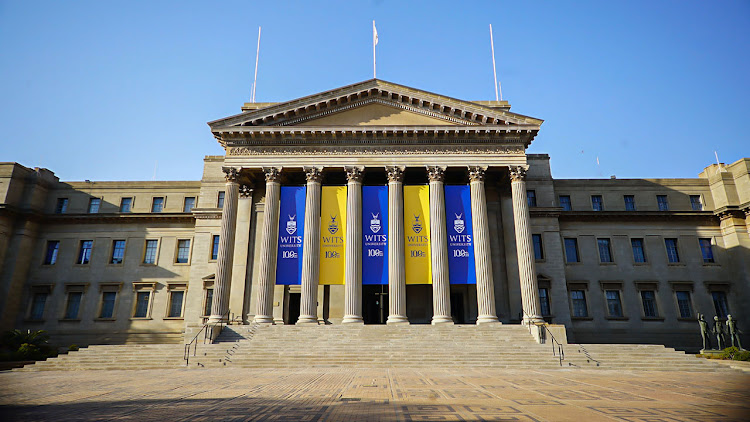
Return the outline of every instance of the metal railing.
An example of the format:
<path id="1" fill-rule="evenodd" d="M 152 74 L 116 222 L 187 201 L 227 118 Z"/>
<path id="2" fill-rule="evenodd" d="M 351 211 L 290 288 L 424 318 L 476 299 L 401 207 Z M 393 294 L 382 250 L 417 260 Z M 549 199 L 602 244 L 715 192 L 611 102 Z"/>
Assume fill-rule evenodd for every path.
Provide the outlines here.
<path id="1" fill-rule="evenodd" d="M 529 333 L 533 335 L 531 326 L 536 326 L 539 331 L 539 340 L 540 344 L 545 344 L 548 336 L 553 341 L 551 341 L 553 356 L 558 358 L 560 366 L 564 366 L 562 362 L 565 358 L 563 344 L 556 339 L 549 328 L 546 322 L 529 322 L 525 324 L 529 328 Z M 531 319 L 522 308 L 522 312 L 530 321 Z"/>
<path id="2" fill-rule="evenodd" d="M 211 325 L 206 322 L 199 331 L 189 343 L 185 344 L 183 359 L 184 359 L 186 366 L 189 366 L 190 352 L 192 346 L 192 356 L 196 356 L 197 352 L 198 339 L 202 333 L 203 335 L 203 344 L 206 344 L 207 341 L 212 335 L 216 325 L 212 324 Z M 221 330 L 225 324 L 225 320 L 228 325 L 229 321 L 230 310 L 228 310 L 222 317 L 218 324 L 220 329 Z"/>
<path id="3" fill-rule="evenodd" d="M 595 366 L 600 366 L 600 361 L 596 360 L 597 359 L 592 358 L 590 354 L 584 345 L 579 345 L 579 349 L 578 352 L 584 354 L 586 358 L 586 362 L 589 363 L 594 363 L 597 365 Z"/>

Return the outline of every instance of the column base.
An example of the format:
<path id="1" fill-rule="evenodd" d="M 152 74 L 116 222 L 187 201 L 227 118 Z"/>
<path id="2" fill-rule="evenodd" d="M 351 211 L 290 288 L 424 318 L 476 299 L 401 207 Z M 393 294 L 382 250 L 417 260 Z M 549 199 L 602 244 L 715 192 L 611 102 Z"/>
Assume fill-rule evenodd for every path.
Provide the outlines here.
<path id="1" fill-rule="evenodd" d="M 300 316 L 296 324 L 297 325 L 319 325 L 318 319 L 317 316 Z"/>
<path id="2" fill-rule="evenodd" d="M 345 315 L 341 323 L 344 324 L 359 324 L 363 325 L 364 324 L 363 319 L 361 316 L 351 315 Z"/>
<path id="3" fill-rule="evenodd" d="M 225 318 L 224 320 L 224 315 L 211 315 L 208 320 L 206 324 L 213 325 L 214 325 L 222 323 L 222 322 L 226 323 L 228 322 Z"/>
<path id="4" fill-rule="evenodd" d="M 402 324 L 409 324 L 408 318 L 404 316 L 401 316 L 389 315 L 386 322 L 387 325 Z"/>
<path id="5" fill-rule="evenodd" d="M 500 323 L 500 322 L 496 316 L 484 315 L 486 316 L 479 316 L 476 322 L 477 325 L 492 323 Z"/>
<path id="6" fill-rule="evenodd" d="M 531 324 L 543 324 L 545 323 L 544 319 L 540 316 L 534 316 L 528 317 L 530 316 L 524 316 L 523 319 L 522 323 L 526 325 Z"/>
<path id="7" fill-rule="evenodd" d="M 271 316 L 256 315 L 253 320 L 254 323 L 263 324 L 273 324 L 274 322 L 273 317 Z"/>
<path id="8" fill-rule="evenodd" d="M 454 325 L 454 322 L 452 318 L 447 316 L 433 316 L 432 321 L 431 320 L 432 325 L 446 324 L 450 325 Z"/>

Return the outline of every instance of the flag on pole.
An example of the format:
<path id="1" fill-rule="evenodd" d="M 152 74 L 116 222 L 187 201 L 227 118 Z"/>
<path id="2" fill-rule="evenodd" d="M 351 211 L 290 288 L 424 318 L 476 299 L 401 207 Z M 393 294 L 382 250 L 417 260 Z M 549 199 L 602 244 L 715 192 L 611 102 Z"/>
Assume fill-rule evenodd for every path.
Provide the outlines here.
<path id="1" fill-rule="evenodd" d="M 375 48 L 378 43 L 378 37 L 377 30 L 375 25 L 375 21 L 373 19 L 373 78 L 376 78 L 376 48 Z"/>

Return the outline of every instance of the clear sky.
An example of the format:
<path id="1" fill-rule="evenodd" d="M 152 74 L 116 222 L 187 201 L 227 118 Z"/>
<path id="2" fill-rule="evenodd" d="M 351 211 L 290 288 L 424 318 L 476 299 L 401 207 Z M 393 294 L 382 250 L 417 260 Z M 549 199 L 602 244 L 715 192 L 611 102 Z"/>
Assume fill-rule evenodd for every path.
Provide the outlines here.
<path id="1" fill-rule="evenodd" d="M 494 100 L 488 24 L 494 27 L 497 67 L 503 93 L 514 111 L 546 120 L 528 152 L 550 154 L 554 178 L 634 177 L 693 177 L 714 160 L 714 149 L 727 164 L 750 154 L 750 1 L 606 1 L 576 2 L 546 1 L 327 1 L 305 2 L 263 1 L 0 1 L 0 160 L 49 168 L 63 180 L 152 180 L 156 164 L 156 180 L 198 180 L 202 176 L 202 156 L 223 154 L 205 122 L 238 113 L 242 103 L 250 100 L 258 26 L 263 26 L 256 101 L 284 101 L 372 78 L 371 21 L 375 19 L 379 33 L 378 78 L 466 100 Z"/>

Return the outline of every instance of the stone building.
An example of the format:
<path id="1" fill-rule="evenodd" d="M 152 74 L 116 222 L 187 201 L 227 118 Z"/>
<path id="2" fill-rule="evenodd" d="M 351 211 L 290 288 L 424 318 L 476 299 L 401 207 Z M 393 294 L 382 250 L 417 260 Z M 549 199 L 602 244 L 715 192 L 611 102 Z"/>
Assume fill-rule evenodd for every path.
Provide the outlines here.
<path id="1" fill-rule="evenodd" d="M 544 121 L 512 112 L 504 101 L 468 102 L 375 79 L 282 103 L 247 103 L 240 114 L 208 123 L 227 155 L 206 157 L 201 181 L 169 182 L 61 182 L 50 170 L 0 163 L 0 328 L 46 329 L 60 345 L 135 342 L 178 342 L 195 327 L 228 319 L 241 323 L 310 324 L 450 324 L 546 322 L 563 325 L 571 342 L 656 343 L 690 349 L 699 345 L 696 315 L 703 312 L 708 318 L 735 313 L 741 327 L 750 326 L 750 224 L 750 158 L 727 165 L 709 165 L 694 179 L 552 179 L 548 155 L 525 153 Z"/>

